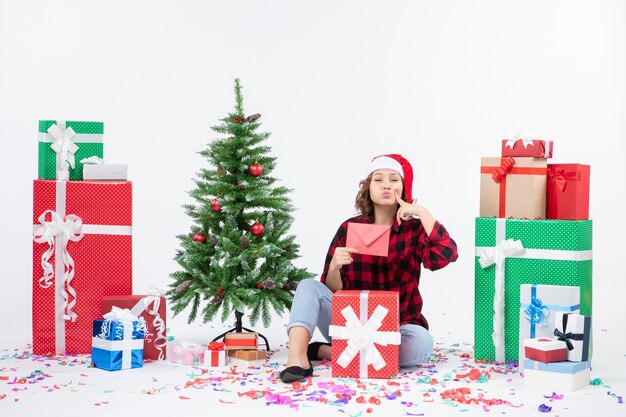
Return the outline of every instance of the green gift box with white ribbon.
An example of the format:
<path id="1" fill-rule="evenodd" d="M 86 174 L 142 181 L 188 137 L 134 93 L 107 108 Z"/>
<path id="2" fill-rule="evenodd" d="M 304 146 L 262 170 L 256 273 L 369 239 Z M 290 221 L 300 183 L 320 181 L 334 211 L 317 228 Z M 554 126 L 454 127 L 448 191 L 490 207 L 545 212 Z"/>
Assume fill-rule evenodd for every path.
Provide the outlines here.
<path id="1" fill-rule="evenodd" d="M 91 121 L 73 121 L 39 120 L 38 153 L 38 177 L 42 179 L 55 180 L 83 180 L 83 165 L 80 160 L 94 156 L 103 157 L 103 123 Z"/>
<path id="2" fill-rule="evenodd" d="M 475 240 L 475 296 L 474 339 L 476 360 L 519 361 L 520 284 L 576 286 L 580 287 L 580 314 L 591 317 L 592 303 L 592 221 L 546 220 L 528 220 L 478 217 L 476 221 Z"/>

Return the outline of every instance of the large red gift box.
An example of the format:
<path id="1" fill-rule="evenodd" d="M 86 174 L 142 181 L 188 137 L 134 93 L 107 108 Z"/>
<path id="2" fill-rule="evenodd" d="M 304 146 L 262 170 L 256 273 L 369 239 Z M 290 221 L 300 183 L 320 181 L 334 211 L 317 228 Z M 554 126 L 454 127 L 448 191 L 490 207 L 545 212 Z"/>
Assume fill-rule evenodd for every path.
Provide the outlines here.
<path id="1" fill-rule="evenodd" d="M 549 219 L 572 220 L 589 220 L 590 165 L 576 164 L 548 164 L 547 181 L 546 216 Z"/>
<path id="2" fill-rule="evenodd" d="M 399 296 L 397 291 L 353 291 L 338 291 L 333 295 L 332 304 L 332 324 L 330 328 L 330 334 L 332 338 L 332 377 L 372 378 L 387 379 L 397 375 L 399 367 L 399 345 L 401 340 L 399 330 Z"/>
<path id="3" fill-rule="evenodd" d="M 504 157 L 524 157 L 547 158 L 552 158 L 553 142 L 548 140 L 515 139 L 507 140 L 506 139 L 502 141 L 502 151 L 501 155 Z"/>
<path id="4" fill-rule="evenodd" d="M 101 317 L 101 301 L 103 297 L 116 294 L 132 294 L 132 183 L 127 182 L 34 180 L 33 220 L 34 224 L 32 316 L 33 350 L 34 354 L 78 354 L 91 352 L 93 320 Z"/>
<path id="5" fill-rule="evenodd" d="M 153 360 L 166 360 L 166 302 L 165 297 L 158 295 L 116 295 L 102 298 L 102 315 L 109 313 L 114 306 L 123 309 L 129 309 L 133 315 L 143 318 L 146 324 L 146 332 L 144 341 L 143 358 Z"/>

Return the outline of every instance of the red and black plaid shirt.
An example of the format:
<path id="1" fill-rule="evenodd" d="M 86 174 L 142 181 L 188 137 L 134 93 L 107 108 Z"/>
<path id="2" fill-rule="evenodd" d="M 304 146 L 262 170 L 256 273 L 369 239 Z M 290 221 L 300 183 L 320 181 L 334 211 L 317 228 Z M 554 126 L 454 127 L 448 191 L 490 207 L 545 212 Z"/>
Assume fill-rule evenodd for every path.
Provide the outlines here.
<path id="1" fill-rule="evenodd" d="M 356 254 L 352 254 L 353 262 L 341 268 L 340 273 L 344 290 L 386 290 L 399 292 L 400 306 L 400 324 L 413 323 L 428 329 L 428 323 L 421 313 L 423 302 L 419 289 L 420 271 L 420 262 L 429 270 L 437 270 L 456 260 L 458 256 L 456 243 L 449 235 L 445 227 L 437 221 L 428 237 L 419 219 L 412 219 L 398 224 L 395 220 L 390 232 L 389 252 L 387 257 Z M 325 282 L 328 269 L 336 247 L 346 247 L 346 240 L 348 223 L 370 223 L 364 216 L 357 216 L 346 221 L 340 226 L 329 248 L 325 262 L 324 270 L 321 276 L 321 282 Z"/>

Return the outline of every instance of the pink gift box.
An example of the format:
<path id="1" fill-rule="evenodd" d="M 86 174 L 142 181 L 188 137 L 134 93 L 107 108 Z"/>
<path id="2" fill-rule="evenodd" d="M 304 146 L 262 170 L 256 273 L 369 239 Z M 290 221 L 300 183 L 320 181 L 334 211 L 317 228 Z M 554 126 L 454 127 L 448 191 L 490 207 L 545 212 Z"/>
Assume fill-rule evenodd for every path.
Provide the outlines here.
<path id="1" fill-rule="evenodd" d="M 204 355 L 206 348 L 198 343 L 186 341 L 176 341 L 171 347 L 169 355 L 171 362 L 196 366 L 203 364 L 204 360 Z"/>

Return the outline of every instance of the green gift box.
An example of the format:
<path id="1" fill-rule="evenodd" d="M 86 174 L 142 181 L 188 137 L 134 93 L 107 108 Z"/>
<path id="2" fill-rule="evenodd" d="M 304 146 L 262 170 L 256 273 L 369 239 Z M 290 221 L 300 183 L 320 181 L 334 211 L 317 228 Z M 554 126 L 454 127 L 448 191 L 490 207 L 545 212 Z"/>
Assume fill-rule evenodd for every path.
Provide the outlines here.
<path id="1" fill-rule="evenodd" d="M 591 317 L 592 303 L 592 221 L 544 220 L 529 220 L 476 217 L 475 296 L 474 339 L 476 360 L 519 361 L 519 339 L 520 284 L 580 286 L 580 314 Z"/>
<path id="2" fill-rule="evenodd" d="M 80 160 L 94 156 L 103 157 L 103 123 L 90 121 L 71 121 L 39 120 L 38 155 L 38 177 L 42 179 L 55 180 L 57 176 L 57 170 L 69 169 L 69 178 L 58 178 L 59 179 L 83 180 L 83 165 Z M 61 167 L 57 168 L 57 151 L 62 152 L 63 156 L 60 162 Z M 73 159 L 74 164 L 73 168 L 64 161 Z"/>

